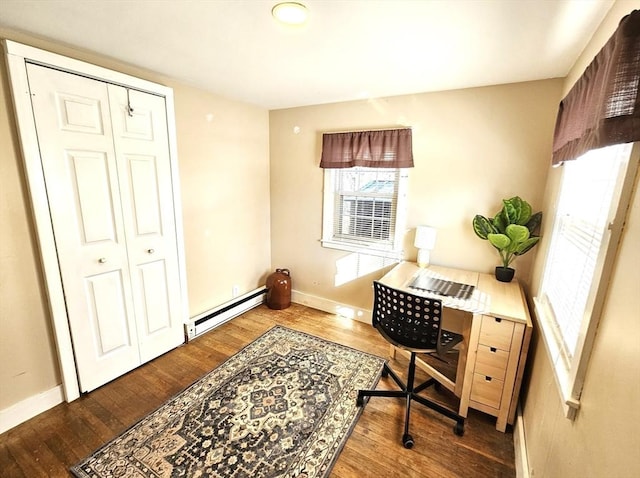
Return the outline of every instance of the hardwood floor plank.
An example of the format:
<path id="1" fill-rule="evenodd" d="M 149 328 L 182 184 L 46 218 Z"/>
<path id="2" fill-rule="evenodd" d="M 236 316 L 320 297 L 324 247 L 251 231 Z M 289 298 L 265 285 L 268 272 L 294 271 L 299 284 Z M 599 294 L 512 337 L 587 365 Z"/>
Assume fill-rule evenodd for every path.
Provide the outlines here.
<path id="1" fill-rule="evenodd" d="M 137 422 L 226 360 L 276 324 L 303 332 L 388 359 L 388 343 L 368 324 L 343 318 L 293 303 L 289 308 L 277 311 L 260 306 L 214 329 L 70 403 L 64 403 L 0 435 L 0 474 L 3 478 L 64 477 L 69 476 L 68 468 Z M 392 477 L 418 477 L 441 478 L 468 477 L 515 477 L 513 434 L 495 431 L 495 418 L 470 409 L 463 438 L 453 434 L 453 421 L 417 404 L 412 405 L 410 430 L 416 445 L 409 451 L 401 444 L 404 422 L 404 402 L 400 399 L 373 397 L 366 405 L 331 474 L 331 478 Z M 458 399 L 444 389 L 437 391 L 430 389 L 424 392 L 427 396 L 455 407 Z M 402 377 L 406 374 L 407 360 L 400 357 L 389 364 Z M 388 378 L 381 378 L 377 389 L 395 389 L 397 385 Z M 420 381 L 427 377 L 419 369 L 416 374 Z"/>
<path id="2" fill-rule="evenodd" d="M 45 451 L 46 447 L 43 443 L 33 439 L 34 432 L 28 424 L 19 435 L 13 437 L 14 439 L 9 442 L 8 446 L 10 455 L 14 458 L 16 464 L 24 475 L 30 478 L 54 476 L 47 472 L 45 462 L 45 468 L 42 467 L 43 454 L 45 459 L 51 458 Z"/>
<path id="3" fill-rule="evenodd" d="M 0 468 L 5 475 L 10 477 L 19 478 L 27 477 L 26 476 L 19 466 L 13 455 L 11 454 L 9 445 L 7 440 L 0 442 Z"/>
<path id="4" fill-rule="evenodd" d="M 365 460 L 359 459 L 360 466 L 365 475 L 374 476 L 379 472 L 379 476 L 388 476 L 396 473 L 402 476 L 407 476 L 418 470 L 424 476 L 433 477 L 444 476 L 447 471 L 440 463 L 441 458 L 438 454 L 436 460 L 418 456 L 413 450 L 404 449 L 398 437 L 397 442 L 398 446 L 391 449 L 387 447 L 384 435 L 370 433 L 365 436 L 354 431 L 353 440 L 347 442 L 348 450 L 355 449 Z M 395 460 L 389 460 L 389 453 L 395 454 Z M 349 458 L 348 453 L 345 458 Z"/>

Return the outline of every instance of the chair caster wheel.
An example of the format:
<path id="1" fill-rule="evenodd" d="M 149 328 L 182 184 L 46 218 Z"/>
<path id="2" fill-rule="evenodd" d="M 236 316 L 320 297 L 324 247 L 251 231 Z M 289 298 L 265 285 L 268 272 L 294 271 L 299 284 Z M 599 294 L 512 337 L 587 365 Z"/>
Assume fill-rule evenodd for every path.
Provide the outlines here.
<path id="1" fill-rule="evenodd" d="M 411 435 L 407 434 L 404 434 L 402 438 L 403 446 L 408 449 L 410 449 L 413 447 L 414 443 L 413 437 Z"/>
<path id="2" fill-rule="evenodd" d="M 459 422 L 457 422 L 454 426 L 453 430 L 455 435 L 459 436 L 463 436 L 464 432 L 464 424 Z"/>

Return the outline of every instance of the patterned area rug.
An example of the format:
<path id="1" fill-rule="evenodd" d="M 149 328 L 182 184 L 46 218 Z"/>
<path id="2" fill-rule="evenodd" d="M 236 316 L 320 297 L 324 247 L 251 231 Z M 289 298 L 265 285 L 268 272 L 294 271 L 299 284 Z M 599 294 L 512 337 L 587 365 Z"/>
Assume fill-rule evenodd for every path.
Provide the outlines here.
<path id="1" fill-rule="evenodd" d="M 373 389 L 379 380 L 384 359 L 284 327 L 275 326 L 197 382 L 71 469 L 77 477 L 303 477 L 327 477 L 362 410 L 356 406 L 357 389 Z"/>

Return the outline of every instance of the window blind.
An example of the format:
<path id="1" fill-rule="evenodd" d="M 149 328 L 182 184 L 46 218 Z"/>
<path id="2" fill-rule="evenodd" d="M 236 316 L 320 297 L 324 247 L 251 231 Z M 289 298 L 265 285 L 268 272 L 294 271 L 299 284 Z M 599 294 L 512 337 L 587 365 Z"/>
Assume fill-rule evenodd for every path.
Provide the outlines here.
<path id="1" fill-rule="evenodd" d="M 619 188 L 622 166 L 630 155 L 632 144 L 621 144 L 590 151 L 574 161 L 564 163 L 563 179 L 546 267 L 542 285 L 542 297 L 551 309 L 566 361 L 574 356 L 580 336 L 591 315 L 588 306 L 597 286 L 599 259 L 604 241 L 608 240 L 608 228 L 618 201 L 616 194 Z"/>
<path id="2" fill-rule="evenodd" d="M 396 212 L 397 208 L 399 169 L 377 169 L 356 167 L 346 169 L 334 170 L 334 193 L 333 240 L 348 241 L 356 244 L 369 245 L 373 243 L 384 246 L 392 246 L 395 234 Z"/>

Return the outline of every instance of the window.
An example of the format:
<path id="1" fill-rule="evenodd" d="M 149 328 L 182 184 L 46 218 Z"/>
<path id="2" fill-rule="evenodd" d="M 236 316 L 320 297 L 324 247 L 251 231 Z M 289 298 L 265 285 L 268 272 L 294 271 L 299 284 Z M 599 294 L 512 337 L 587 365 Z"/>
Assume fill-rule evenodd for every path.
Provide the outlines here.
<path id="1" fill-rule="evenodd" d="M 379 168 L 354 167 L 338 169 L 325 169 L 323 225 L 322 246 L 357 252 L 365 251 L 371 254 L 397 258 L 401 258 L 402 235 L 404 220 L 404 201 L 406 197 L 406 170 L 398 168 Z"/>
<path id="2" fill-rule="evenodd" d="M 628 194 L 636 166 L 628 167 L 633 143 L 611 146 L 587 152 L 575 160 L 563 163 L 563 175 L 556 207 L 556 212 L 539 295 L 535 300 L 544 340 L 550 354 L 565 406 L 566 415 L 572 418 L 578 408 L 583 380 L 607 286 L 609 272 L 628 206 Z"/>
<path id="3" fill-rule="evenodd" d="M 413 167 L 412 133 L 410 128 L 329 133 L 323 134 L 322 155 L 320 165 L 325 171 L 322 246 L 382 257 L 384 262 L 388 259 L 400 259 L 402 255 L 406 193 L 407 169 Z"/>

